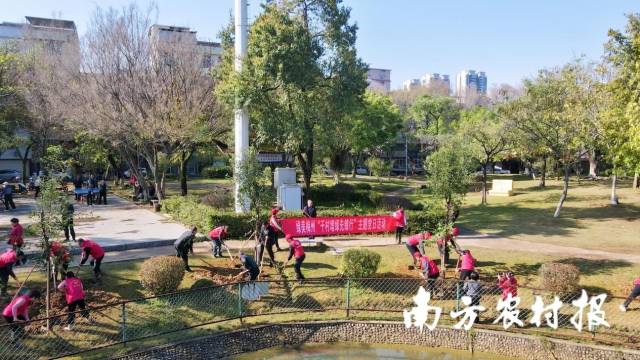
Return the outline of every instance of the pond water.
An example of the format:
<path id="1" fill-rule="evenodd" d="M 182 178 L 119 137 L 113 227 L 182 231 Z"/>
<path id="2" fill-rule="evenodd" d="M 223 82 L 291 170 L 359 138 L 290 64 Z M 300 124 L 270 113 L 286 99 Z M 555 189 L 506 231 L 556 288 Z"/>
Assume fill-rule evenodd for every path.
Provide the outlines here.
<path id="1" fill-rule="evenodd" d="M 305 345 L 294 348 L 276 347 L 255 352 L 242 354 L 229 358 L 235 360 L 291 360 L 295 359 L 314 360 L 376 360 L 381 359 L 406 360 L 509 360 L 507 358 L 485 353 L 476 353 L 472 355 L 468 352 L 420 347 L 411 345 L 369 344 L 347 343 L 334 343 L 336 344 Z"/>

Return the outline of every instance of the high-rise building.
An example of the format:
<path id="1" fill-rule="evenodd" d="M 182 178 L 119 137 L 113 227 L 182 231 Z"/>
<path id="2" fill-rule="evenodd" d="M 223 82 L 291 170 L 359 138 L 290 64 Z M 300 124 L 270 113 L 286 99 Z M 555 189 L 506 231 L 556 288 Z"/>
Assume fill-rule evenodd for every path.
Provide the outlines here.
<path id="1" fill-rule="evenodd" d="M 477 74 L 475 70 L 464 70 L 457 74 L 456 89 L 456 95 L 460 98 L 465 98 L 472 94 L 486 94 L 487 90 L 487 78 L 485 72 L 478 72 Z"/>
<path id="2" fill-rule="evenodd" d="M 478 86 L 477 84 L 478 92 L 482 94 L 486 94 L 487 92 L 487 78 L 485 72 L 481 72 L 483 71 L 479 72 L 477 77 L 478 79 Z"/>
<path id="3" fill-rule="evenodd" d="M 217 65 L 220 61 L 222 52 L 221 45 L 218 43 L 206 41 L 197 41 L 197 31 L 192 30 L 188 27 L 172 26 L 154 24 L 149 30 L 149 34 L 152 44 L 179 42 L 186 44 L 195 44 L 202 57 L 202 63 L 201 67 L 205 70 L 208 70 Z"/>
<path id="4" fill-rule="evenodd" d="M 421 86 L 421 82 L 420 79 L 408 79 L 410 80 L 405 80 L 403 83 L 403 89 L 406 90 L 410 90 L 418 87 Z"/>
<path id="5" fill-rule="evenodd" d="M 426 73 L 421 79 L 421 85 L 424 87 L 428 87 L 436 89 L 440 88 L 445 89 L 446 94 L 448 95 L 450 90 L 450 84 L 449 75 L 445 74 L 433 73 Z"/>
<path id="6" fill-rule="evenodd" d="M 367 73 L 368 90 L 387 93 L 391 90 L 391 81 L 390 74 L 391 70 L 388 69 L 370 68 Z"/>

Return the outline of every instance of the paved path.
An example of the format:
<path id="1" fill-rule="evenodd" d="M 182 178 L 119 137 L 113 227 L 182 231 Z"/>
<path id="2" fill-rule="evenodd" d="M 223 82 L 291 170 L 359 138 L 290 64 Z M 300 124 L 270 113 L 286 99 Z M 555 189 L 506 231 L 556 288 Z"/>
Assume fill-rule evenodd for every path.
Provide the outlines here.
<path id="1" fill-rule="evenodd" d="M 164 243 L 175 239 L 186 229 L 183 225 L 170 221 L 161 214 L 152 212 L 150 207 L 139 206 L 115 196 L 111 195 L 108 199 L 109 205 L 100 205 L 88 206 L 84 204 L 75 203 L 75 225 L 76 238 L 85 237 L 91 238 L 101 245 L 109 247 L 121 247 L 126 245 L 136 247 L 152 243 Z M 35 201 L 24 199 L 23 208 L 32 210 L 26 211 L 23 216 L 19 216 L 21 222 L 26 224 L 31 222 L 29 214 L 35 207 Z M 38 251 L 37 244 L 37 239 L 26 238 L 26 251 Z M 16 214 L 9 212 L 5 212 L 0 217 L 0 225 L 9 224 L 9 219 Z M 0 252 L 7 246 L 3 240 L 0 244 Z"/>

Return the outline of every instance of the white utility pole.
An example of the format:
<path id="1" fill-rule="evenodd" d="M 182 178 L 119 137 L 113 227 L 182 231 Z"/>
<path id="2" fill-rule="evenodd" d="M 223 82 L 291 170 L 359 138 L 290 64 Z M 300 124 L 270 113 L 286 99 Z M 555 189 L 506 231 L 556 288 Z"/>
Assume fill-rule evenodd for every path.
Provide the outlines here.
<path id="1" fill-rule="evenodd" d="M 235 0 L 235 56 L 234 67 L 236 72 L 241 72 L 244 58 L 247 56 L 247 41 L 248 33 L 247 10 L 247 0 Z M 238 174 L 239 164 L 244 158 L 249 146 L 249 119 L 246 107 L 240 104 L 240 102 L 236 100 L 236 109 L 234 109 L 235 161 L 235 166 L 234 173 Z M 236 181 L 234 194 L 235 204 L 235 210 L 238 214 L 249 210 L 249 206 L 248 199 L 239 193 L 239 185 Z"/>

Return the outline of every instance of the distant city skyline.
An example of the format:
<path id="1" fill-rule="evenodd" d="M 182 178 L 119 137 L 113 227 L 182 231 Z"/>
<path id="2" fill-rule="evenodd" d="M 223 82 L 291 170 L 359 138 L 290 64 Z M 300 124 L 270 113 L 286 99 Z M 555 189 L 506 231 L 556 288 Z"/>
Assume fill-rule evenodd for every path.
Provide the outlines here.
<path id="1" fill-rule="evenodd" d="M 623 29 L 626 22 L 624 14 L 640 11 L 640 5 L 625 0 L 610 0 L 604 5 L 600 2 L 538 0 L 534 2 L 518 2 L 503 0 L 484 2 L 461 0 L 453 2 L 435 1 L 395 0 L 391 6 L 389 0 L 344 0 L 344 4 L 352 8 L 351 18 L 359 27 L 357 43 L 359 54 L 371 67 L 391 70 L 391 89 L 401 88 L 403 80 L 421 77 L 428 69 L 453 76 L 463 69 L 483 69 L 490 77 L 489 89 L 494 84 L 508 83 L 517 86 L 523 78 L 535 76 L 539 69 L 562 65 L 582 55 L 596 61 L 601 57 L 609 28 Z M 174 1 L 168 0 L 157 0 L 158 15 L 154 23 L 165 25 L 188 27 L 198 32 L 198 40 L 217 41 L 219 32 L 229 21 L 233 7 L 233 0 L 219 0 L 208 2 L 193 0 Z M 132 0 L 103 0 L 99 1 L 71 0 L 44 1 L 40 0 L 23 0 L 3 4 L 0 21 L 25 22 L 25 16 L 52 17 L 75 21 L 80 37 L 84 34 L 96 5 L 119 8 L 129 5 Z M 254 19 L 265 0 L 249 0 L 249 18 Z M 137 4 L 143 9 L 148 8 L 152 0 L 137 0 Z"/>

